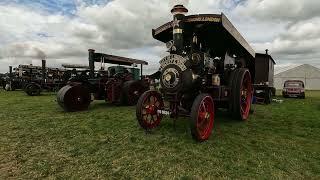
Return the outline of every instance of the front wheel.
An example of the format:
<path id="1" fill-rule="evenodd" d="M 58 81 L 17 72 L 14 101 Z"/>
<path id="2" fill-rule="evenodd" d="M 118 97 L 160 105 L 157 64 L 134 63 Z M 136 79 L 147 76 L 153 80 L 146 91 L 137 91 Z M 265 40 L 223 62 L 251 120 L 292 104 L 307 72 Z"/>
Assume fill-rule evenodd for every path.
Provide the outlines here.
<path id="1" fill-rule="evenodd" d="M 206 140 L 210 137 L 213 128 L 214 122 L 214 117 L 215 113 L 214 104 L 212 97 L 208 94 L 201 94 L 196 97 L 196 98 L 192 106 L 191 111 L 191 119 L 190 124 L 192 137 L 197 141 L 202 142 Z"/>
<path id="2" fill-rule="evenodd" d="M 62 88 L 61 88 L 57 94 L 57 101 L 60 106 L 67 112 L 71 112 L 82 111 L 87 110 L 91 102 L 91 97 L 88 88 L 82 85 L 77 85 L 73 86 L 69 85 L 67 85 Z"/>
<path id="3" fill-rule="evenodd" d="M 37 84 L 32 83 L 28 85 L 27 85 L 25 90 L 27 94 L 27 95 L 32 96 L 39 96 L 41 92 L 41 86 Z"/>
<path id="4" fill-rule="evenodd" d="M 145 91 L 140 97 L 137 103 L 136 108 L 136 116 L 141 127 L 146 130 L 150 130 L 155 128 L 158 127 L 162 119 L 162 115 L 158 113 L 158 110 L 162 110 L 164 106 L 163 98 L 162 97 L 160 93 L 156 91 Z"/>

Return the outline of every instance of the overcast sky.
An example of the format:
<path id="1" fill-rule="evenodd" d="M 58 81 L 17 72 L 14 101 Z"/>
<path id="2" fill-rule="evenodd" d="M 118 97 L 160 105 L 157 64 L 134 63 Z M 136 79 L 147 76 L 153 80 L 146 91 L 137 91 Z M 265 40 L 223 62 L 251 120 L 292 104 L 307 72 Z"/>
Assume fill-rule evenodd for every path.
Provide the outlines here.
<path id="1" fill-rule="evenodd" d="M 146 69 L 149 73 L 155 71 L 158 67 L 158 62 L 165 54 L 165 45 L 152 39 L 151 30 L 172 19 L 170 11 L 175 1 L 163 0 L 0 0 L 0 72 L 8 72 L 8 65 L 28 64 L 32 63 L 37 65 L 41 64 L 40 59 L 47 58 L 49 67 L 59 67 L 61 63 L 67 63 L 88 64 L 87 57 L 87 49 L 92 48 L 100 52 L 142 59 L 148 61 L 150 65 Z M 184 3 L 189 10 L 189 14 L 200 13 L 225 13 L 231 21 L 250 44 L 258 52 L 263 53 L 265 49 L 269 49 L 274 58 L 280 66 L 308 63 L 320 67 L 320 0 L 193 0 L 187 1 L 175 0 Z"/>

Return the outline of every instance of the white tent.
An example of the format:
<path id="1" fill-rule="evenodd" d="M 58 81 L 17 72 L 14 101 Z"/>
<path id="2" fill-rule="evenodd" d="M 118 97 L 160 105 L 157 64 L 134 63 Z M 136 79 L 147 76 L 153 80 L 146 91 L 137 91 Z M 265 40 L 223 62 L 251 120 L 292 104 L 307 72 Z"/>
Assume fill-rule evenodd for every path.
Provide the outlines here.
<path id="1" fill-rule="evenodd" d="M 276 89 L 282 89 L 285 81 L 288 80 L 300 80 L 304 82 L 305 84 L 305 88 L 309 90 L 320 90 L 320 69 L 316 67 L 312 66 L 308 64 L 304 64 L 297 66 L 297 65 L 286 67 L 284 67 L 275 72 L 274 81 L 274 85 Z"/>

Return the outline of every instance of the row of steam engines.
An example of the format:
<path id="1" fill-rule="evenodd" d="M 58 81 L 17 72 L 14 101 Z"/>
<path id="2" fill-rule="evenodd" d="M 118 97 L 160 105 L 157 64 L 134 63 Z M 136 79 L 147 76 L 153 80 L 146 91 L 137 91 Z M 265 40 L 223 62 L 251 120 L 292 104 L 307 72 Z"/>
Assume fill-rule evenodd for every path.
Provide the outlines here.
<path id="1" fill-rule="evenodd" d="M 236 118 L 243 120 L 248 118 L 251 102 L 253 90 L 252 85 L 252 81 L 254 73 L 254 61 L 255 53 L 246 41 L 229 21 L 224 14 L 207 14 L 193 15 L 185 16 L 188 11 L 183 5 L 177 5 L 170 11 L 173 15 L 173 21 L 167 23 L 152 31 L 154 38 L 166 44 L 170 55 L 163 58 L 160 62 L 160 69 L 158 73 L 161 86 L 160 92 L 154 91 L 147 91 L 140 99 L 137 106 L 137 118 L 140 124 L 144 129 L 149 130 L 158 126 L 161 120 L 163 115 L 168 115 L 174 119 L 181 115 L 190 117 L 191 134 L 196 140 L 201 141 L 208 139 L 211 133 L 213 126 L 215 110 L 217 107 L 222 108 L 227 108 L 230 113 Z M 164 100 L 169 101 L 169 107 L 164 106 Z"/>

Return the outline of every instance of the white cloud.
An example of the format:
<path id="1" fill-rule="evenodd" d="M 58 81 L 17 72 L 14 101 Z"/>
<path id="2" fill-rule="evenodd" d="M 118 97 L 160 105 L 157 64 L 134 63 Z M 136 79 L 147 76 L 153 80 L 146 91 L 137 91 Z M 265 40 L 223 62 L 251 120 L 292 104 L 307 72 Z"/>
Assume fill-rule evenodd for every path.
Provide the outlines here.
<path id="1" fill-rule="evenodd" d="M 152 65 L 148 67 L 150 72 L 158 68 L 158 60 L 165 55 L 164 45 L 152 39 L 151 30 L 172 19 L 170 12 L 173 1 L 145 0 L 121 0 L 112 1 L 106 4 L 89 5 L 82 0 L 77 0 L 78 6 L 72 16 L 63 15 L 58 13 L 50 14 L 38 8 L 33 9 L 19 5 L 0 5 L 0 73 L 8 70 L 7 66 L 22 63 L 41 63 L 36 60 L 40 59 L 39 50 L 44 52 L 47 57 L 49 66 L 58 65 L 62 63 L 78 63 L 87 64 L 87 49 L 92 48 L 102 52 L 147 60 Z M 245 1 L 223 0 L 192 0 L 185 3 L 191 14 L 204 13 L 217 13 L 224 12 L 257 52 L 263 52 L 268 47 L 278 62 L 291 63 L 301 62 L 314 63 L 320 56 L 317 50 L 320 46 L 320 6 L 319 1 L 312 0 L 304 1 L 293 0 L 289 1 L 279 0 L 249 0 Z"/>
<path id="2" fill-rule="evenodd" d="M 262 50 L 266 48 L 270 49 L 272 53 L 274 53 L 277 58 L 275 58 L 284 61 L 282 62 L 300 63 L 320 64 L 320 55 L 319 51 L 320 45 L 320 16 L 312 19 L 300 21 L 287 27 L 287 31 L 281 33 L 273 40 L 268 42 L 258 43 L 253 44 L 256 50 Z"/>
<path id="3" fill-rule="evenodd" d="M 258 25 L 253 34 L 259 33 L 255 36 L 250 35 L 251 43 L 256 51 L 261 52 L 268 48 L 278 63 L 291 64 L 300 64 L 307 63 L 315 65 L 319 65 L 320 55 L 317 51 L 320 47 L 320 1 L 316 0 L 309 0 L 305 1 L 297 0 L 292 0 L 288 1 L 284 0 L 247 0 L 237 6 L 233 13 L 244 19 L 248 19 Z M 266 36 L 269 38 L 262 38 Z M 247 24 L 244 21 L 243 24 Z"/>
<path id="4" fill-rule="evenodd" d="M 235 9 L 240 15 L 250 16 L 253 18 L 257 18 L 261 20 L 280 21 L 286 20 L 291 21 L 296 21 L 308 19 L 320 15 L 320 0 L 289 0 L 291 1 L 285 0 L 246 0 Z"/>

